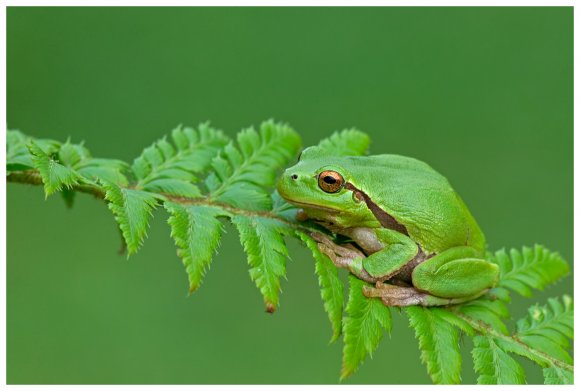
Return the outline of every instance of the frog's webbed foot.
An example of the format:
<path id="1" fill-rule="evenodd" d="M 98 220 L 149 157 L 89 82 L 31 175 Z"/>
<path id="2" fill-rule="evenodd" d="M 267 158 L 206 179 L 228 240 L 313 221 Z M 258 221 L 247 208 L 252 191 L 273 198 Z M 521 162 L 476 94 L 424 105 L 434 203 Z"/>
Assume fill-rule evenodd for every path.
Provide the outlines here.
<path id="1" fill-rule="evenodd" d="M 376 282 L 376 287 L 363 286 L 363 294 L 368 297 L 376 297 L 381 299 L 386 306 L 393 306 L 400 307 L 416 305 L 427 306 L 441 306 L 457 304 L 472 300 L 480 296 L 485 292 L 473 296 L 462 298 L 444 298 L 433 296 L 427 293 L 422 292 L 412 287 L 404 287 L 387 284 L 380 282 Z"/>
<path id="2" fill-rule="evenodd" d="M 338 245 L 331 238 L 324 234 L 316 232 L 309 235 L 317 242 L 319 250 L 330 258 L 337 267 L 347 269 L 359 278 L 370 283 L 375 283 L 378 279 L 370 275 L 362 266 L 362 261 L 366 256 L 364 253 L 351 244 Z"/>

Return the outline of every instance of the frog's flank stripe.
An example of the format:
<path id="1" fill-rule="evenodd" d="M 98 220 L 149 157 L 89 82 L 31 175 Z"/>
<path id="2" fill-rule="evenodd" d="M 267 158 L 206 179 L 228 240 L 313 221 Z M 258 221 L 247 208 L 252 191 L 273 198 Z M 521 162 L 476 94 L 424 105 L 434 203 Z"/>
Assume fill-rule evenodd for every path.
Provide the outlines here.
<path id="1" fill-rule="evenodd" d="M 405 226 L 396 221 L 394 217 L 393 217 L 383 210 L 376 204 L 371 200 L 369 196 L 349 182 L 345 183 L 345 188 L 355 193 L 355 196 L 359 198 L 363 198 L 367 206 L 383 227 L 391 229 L 399 232 L 407 236 L 409 236 L 408 232 Z"/>

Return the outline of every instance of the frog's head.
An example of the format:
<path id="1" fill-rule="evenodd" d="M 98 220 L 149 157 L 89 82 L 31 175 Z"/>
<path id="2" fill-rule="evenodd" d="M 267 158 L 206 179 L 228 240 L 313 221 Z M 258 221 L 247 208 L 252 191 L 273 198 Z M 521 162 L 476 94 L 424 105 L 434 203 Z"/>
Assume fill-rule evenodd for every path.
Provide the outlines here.
<path id="1" fill-rule="evenodd" d="M 368 220 L 374 220 L 364 201 L 350 188 L 351 174 L 348 169 L 349 165 L 349 157 L 342 157 L 330 156 L 316 147 L 310 147 L 303 151 L 297 164 L 287 169 L 282 175 L 278 182 L 277 189 L 280 195 L 290 203 L 303 209 L 308 216 L 316 220 L 328 221 L 341 226 L 352 226 Z"/>

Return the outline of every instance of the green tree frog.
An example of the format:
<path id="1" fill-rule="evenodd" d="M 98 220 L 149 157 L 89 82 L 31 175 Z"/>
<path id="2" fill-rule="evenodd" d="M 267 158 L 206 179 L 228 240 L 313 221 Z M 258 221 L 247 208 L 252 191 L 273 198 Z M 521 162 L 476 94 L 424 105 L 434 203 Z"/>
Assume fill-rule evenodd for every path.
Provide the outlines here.
<path id="1" fill-rule="evenodd" d="M 460 303 L 477 298 L 497 284 L 499 275 L 498 266 L 484 259 L 486 244 L 482 231 L 462 200 L 446 179 L 427 164 L 413 158 L 395 155 L 355 156 L 336 156 L 318 147 L 310 147 L 303 151 L 296 165 L 287 169 L 280 178 L 277 187 L 279 194 L 290 203 L 301 208 L 300 215 L 318 223 L 334 233 L 347 238 L 346 243 L 337 244 L 328 236 L 321 233 L 312 234 L 320 250 L 327 255 L 337 267 L 346 268 L 357 277 L 375 285 L 365 287 L 364 294 L 368 297 L 379 297 L 387 306 L 438 306 Z"/>

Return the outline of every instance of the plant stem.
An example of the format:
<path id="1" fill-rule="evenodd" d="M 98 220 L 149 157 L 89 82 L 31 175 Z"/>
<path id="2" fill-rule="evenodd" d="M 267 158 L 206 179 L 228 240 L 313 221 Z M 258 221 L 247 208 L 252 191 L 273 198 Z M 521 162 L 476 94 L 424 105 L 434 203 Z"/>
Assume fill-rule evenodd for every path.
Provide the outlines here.
<path id="1" fill-rule="evenodd" d="M 553 365 L 569 371 L 573 372 L 573 366 L 535 349 L 523 343 L 515 336 L 508 336 L 497 331 L 485 323 L 474 319 L 467 316 L 458 310 L 456 309 L 450 309 L 454 314 L 462 319 L 470 325 L 475 330 L 480 334 L 486 336 L 490 336 L 508 343 L 508 344 L 517 346 L 520 349 L 526 352 L 531 357 L 536 357 L 538 361 L 547 362 Z"/>
<path id="2" fill-rule="evenodd" d="M 9 173 L 6 178 L 7 182 L 12 182 L 25 184 L 38 185 L 43 185 L 42 178 L 37 170 L 27 170 L 23 171 L 17 171 Z M 101 188 L 95 185 L 88 184 L 79 184 L 72 187 L 71 190 L 80 192 L 90 194 L 100 199 L 104 199 L 105 193 Z"/>
<path id="3" fill-rule="evenodd" d="M 160 193 L 167 200 L 183 205 L 198 205 L 218 207 L 234 215 L 242 215 L 246 216 L 267 218 L 276 220 L 295 229 L 310 232 L 320 232 L 315 228 L 306 226 L 295 223 L 271 212 L 267 211 L 255 211 L 237 208 L 229 205 L 213 201 L 206 198 L 189 198 Z M 35 185 L 43 185 L 42 178 L 37 170 L 27 170 L 23 171 L 16 171 L 7 175 L 7 182 Z M 84 183 L 86 184 L 82 184 L 74 185 L 70 190 L 90 194 L 100 199 L 105 199 L 105 191 L 97 185 Z M 132 189 L 132 187 L 125 187 L 128 189 Z"/>

